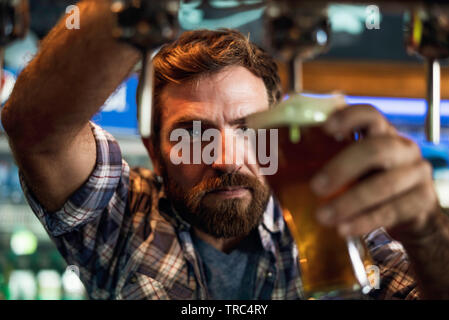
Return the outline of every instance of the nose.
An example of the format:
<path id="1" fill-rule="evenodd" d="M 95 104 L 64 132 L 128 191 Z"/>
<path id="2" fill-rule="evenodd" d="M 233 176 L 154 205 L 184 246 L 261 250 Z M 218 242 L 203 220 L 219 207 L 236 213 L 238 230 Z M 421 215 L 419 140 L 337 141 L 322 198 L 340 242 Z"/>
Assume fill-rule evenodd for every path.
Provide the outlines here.
<path id="1" fill-rule="evenodd" d="M 242 167 L 242 165 L 238 165 L 234 163 L 230 164 L 214 162 L 211 166 L 212 166 L 212 168 L 218 171 L 225 173 L 235 173 L 239 171 Z"/>
<path id="2" fill-rule="evenodd" d="M 234 173 L 238 171 L 242 168 L 243 164 L 239 159 L 238 151 L 236 150 L 236 146 L 235 137 L 232 130 L 222 130 L 221 133 L 222 139 L 221 144 L 221 148 L 218 148 L 218 153 L 215 157 L 215 159 L 211 166 L 214 169 L 226 173 Z"/>

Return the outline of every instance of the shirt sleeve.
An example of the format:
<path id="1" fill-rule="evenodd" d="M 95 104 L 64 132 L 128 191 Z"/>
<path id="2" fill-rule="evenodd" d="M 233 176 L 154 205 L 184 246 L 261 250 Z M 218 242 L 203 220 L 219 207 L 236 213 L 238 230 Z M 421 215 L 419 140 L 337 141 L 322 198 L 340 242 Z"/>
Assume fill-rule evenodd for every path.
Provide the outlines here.
<path id="1" fill-rule="evenodd" d="M 413 300 L 419 299 L 419 294 L 415 278 L 411 268 L 409 259 L 402 245 L 398 242 L 392 239 L 384 229 L 378 229 L 367 235 L 365 240 L 374 263 L 374 267 L 379 271 L 380 278 L 375 288 L 368 294 L 375 299 L 390 299 Z"/>
<path id="2" fill-rule="evenodd" d="M 47 212 L 37 200 L 26 183 L 23 175 L 19 173 L 22 187 L 26 198 L 31 208 L 43 225 L 49 235 L 68 264 L 77 267 L 80 273 L 80 278 L 91 298 L 104 299 L 110 298 L 118 279 L 118 265 L 123 263 L 123 249 L 126 245 L 130 222 L 125 214 L 129 185 L 129 166 L 122 158 L 120 148 L 116 140 L 108 133 L 97 125 L 90 123 L 96 142 L 96 165 L 88 180 L 76 191 L 69 198 L 60 210 L 56 212 Z"/>

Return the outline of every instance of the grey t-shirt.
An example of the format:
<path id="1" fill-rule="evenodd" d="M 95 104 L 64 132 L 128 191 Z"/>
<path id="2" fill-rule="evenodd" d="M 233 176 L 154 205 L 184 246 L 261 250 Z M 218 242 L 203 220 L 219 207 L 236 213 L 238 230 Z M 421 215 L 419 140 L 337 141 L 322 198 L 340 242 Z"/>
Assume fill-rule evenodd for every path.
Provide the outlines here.
<path id="1" fill-rule="evenodd" d="M 263 249 L 257 231 L 255 231 L 242 241 L 233 251 L 228 254 L 218 250 L 211 245 L 200 239 L 193 234 L 192 235 L 193 242 L 202 263 L 203 268 L 209 293 L 212 299 L 221 300 L 248 300 L 255 299 L 255 284 L 257 269 L 257 263 Z"/>

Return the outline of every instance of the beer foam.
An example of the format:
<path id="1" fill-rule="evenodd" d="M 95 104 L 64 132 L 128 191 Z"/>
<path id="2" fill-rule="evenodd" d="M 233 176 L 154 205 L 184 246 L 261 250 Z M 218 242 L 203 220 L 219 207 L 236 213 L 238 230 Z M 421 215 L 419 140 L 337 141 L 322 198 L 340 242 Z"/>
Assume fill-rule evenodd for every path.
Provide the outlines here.
<path id="1" fill-rule="evenodd" d="M 334 94 L 330 97 L 322 98 L 307 96 L 300 94 L 296 94 L 288 99 L 278 104 L 278 105 L 267 111 L 256 113 L 251 115 L 246 118 L 247 125 L 252 128 L 256 129 L 263 128 L 274 128 L 281 125 L 306 126 L 324 122 L 333 111 L 346 105 L 345 98 L 342 94 Z"/>

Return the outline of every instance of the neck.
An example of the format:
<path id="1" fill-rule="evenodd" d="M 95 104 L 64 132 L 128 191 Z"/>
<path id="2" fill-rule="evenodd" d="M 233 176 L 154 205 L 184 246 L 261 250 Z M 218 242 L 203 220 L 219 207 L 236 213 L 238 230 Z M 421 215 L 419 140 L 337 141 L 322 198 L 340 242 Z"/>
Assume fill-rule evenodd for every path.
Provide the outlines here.
<path id="1" fill-rule="evenodd" d="M 200 239 L 206 242 L 211 245 L 218 250 L 227 253 L 229 253 L 236 248 L 241 241 L 245 238 L 245 236 L 229 238 L 216 238 L 194 227 L 193 229 L 196 236 Z"/>

